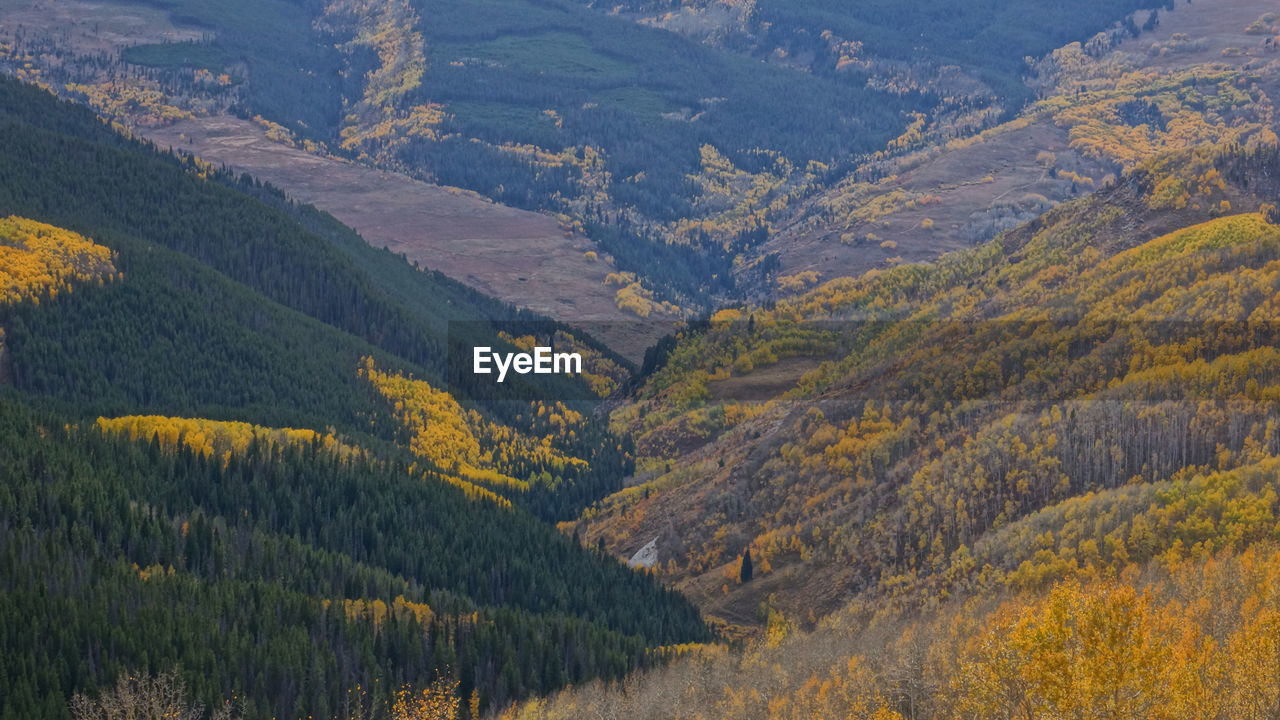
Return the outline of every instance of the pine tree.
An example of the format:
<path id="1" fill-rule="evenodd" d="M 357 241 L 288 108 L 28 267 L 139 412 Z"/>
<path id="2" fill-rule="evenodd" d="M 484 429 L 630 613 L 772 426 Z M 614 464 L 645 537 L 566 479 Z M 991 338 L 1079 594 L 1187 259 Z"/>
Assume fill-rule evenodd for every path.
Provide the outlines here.
<path id="1" fill-rule="evenodd" d="M 751 554 L 748 548 L 744 553 L 742 559 L 740 571 L 740 583 L 744 584 L 752 580 L 753 572 L 753 567 Z"/>

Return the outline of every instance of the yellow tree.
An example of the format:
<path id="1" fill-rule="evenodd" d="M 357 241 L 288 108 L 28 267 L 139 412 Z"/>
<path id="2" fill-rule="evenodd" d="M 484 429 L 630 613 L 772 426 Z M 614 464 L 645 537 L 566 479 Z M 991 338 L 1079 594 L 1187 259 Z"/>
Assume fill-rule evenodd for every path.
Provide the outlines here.
<path id="1" fill-rule="evenodd" d="M 1205 643 L 1197 629 L 1177 607 L 1154 607 L 1149 597 L 1130 586 L 1111 583 L 1090 584 L 1064 583 L 1036 602 L 1011 601 L 995 614 L 962 666 L 965 670 L 957 681 L 960 713 L 990 718 L 1076 718 L 1080 720 L 1120 720 L 1143 718 L 1175 720 L 1186 715 L 1206 694 L 1202 679 L 1208 656 Z"/>
<path id="2" fill-rule="evenodd" d="M 1224 673 L 1225 686 L 1223 716 L 1238 720 L 1274 720 L 1280 717 L 1280 612 L 1270 608 L 1253 611 L 1246 607 L 1246 617 L 1241 626 L 1228 640 Z"/>
<path id="3" fill-rule="evenodd" d="M 457 694 L 458 681 L 441 678 L 419 691 L 414 692 L 407 686 L 398 691 L 392 705 L 392 720 L 457 720 L 460 700 Z"/>

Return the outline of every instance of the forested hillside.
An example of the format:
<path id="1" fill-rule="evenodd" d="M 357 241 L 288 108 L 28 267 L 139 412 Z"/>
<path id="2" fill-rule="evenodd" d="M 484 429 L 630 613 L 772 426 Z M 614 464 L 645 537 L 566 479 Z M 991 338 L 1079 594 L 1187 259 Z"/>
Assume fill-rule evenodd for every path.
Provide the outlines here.
<path id="1" fill-rule="evenodd" d="M 1112 185 L 974 250 L 828 284 L 775 307 L 726 310 L 666 345 L 632 403 L 615 411 L 614 420 L 636 431 L 642 482 L 588 510 L 579 529 L 624 555 L 657 538 L 654 567 L 727 623 L 750 623 L 761 628 L 746 652 L 704 652 L 615 686 L 598 685 L 510 708 L 502 717 L 553 719 L 608 712 L 639 718 L 938 718 L 1001 717 L 1217 718 L 1268 717 L 1280 692 L 1270 668 L 1277 660 L 1274 586 L 1280 507 L 1275 304 L 1280 287 L 1280 147 L 1267 145 L 1201 148 L 1145 163 Z M 1161 189 L 1174 184 L 1195 188 L 1176 203 Z"/>
<path id="2" fill-rule="evenodd" d="M 690 603 L 601 553 L 584 549 L 543 521 L 567 517 L 619 484 L 630 463 L 626 443 L 587 419 L 597 398 L 626 371 L 580 332 L 571 339 L 588 353 L 592 374 L 496 393 L 447 372 L 451 344 L 481 342 L 514 349 L 540 332 L 568 343 L 563 327 L 504 306 L 368 244 L 331 219 L 247 178 L 233 178 L 195 161 L 175 159 L 122 136 L 88 112 L 38 89 L 3 78 L 0 87 L 0 360 L 0 694 L 0 718 L 68 718 L 72 693 L 92 693 L 130 672 L 177 672 L 199 702 L 211 707 L 234 697 L 245 717 L 359 717 L 353 703 L 379 708 L 403 687 L 413 694 L 439 677 L 468 715 L 591 677 L 615 677 L 663 659 L 662 646 L 708 638 Z M 374 370 L 410 383 L 433 402 L 430 413 L 410 424 Z M 469 428 L 463 445 L 419 441 L 457 423 Z"/>
<path id="3" fill-rule="evenodd" d="M 52 303 L 21 303 L 5 310 L 7 370 L 14 387 L 60 401 L 79 414 L 116 415 L 142 413 L 207 417 L 322 430 L 330 426 L 394 440 L 401 437 L 388 406 L 357 373 L 366 356 L 486 406 L 498 421 L 531 424 L 530 400 L 597 398 L 591 386 L 561 378 L 492 398 L 492 388 L 450 382 L 446 370 L 450 345 L 473 340 L 515 347 L 498 335 L 508 327 L 554 333 L 560 326 L 503 306 L 437 274 L 422 272 L 386 252 L 374 250 L 345 228 L 309 209 L 294 206 L 246 178 L 232 179 L 192 162 L 181 162 L 122 139 L 84 110 L 58 103 L 46 94 L 5 81 L 0 112 L 8 120 L 0 160 L 0 214 L 39 218 L 65 229 L 81 231 L 109 249 L 128 282 L 91 284 Z M 565 452 L 596 462 L 565 470 L 530 462 L 521 479 L 543 474 L 567 481 L 578 504 L 607 490 L 627 469 L 620 441 L 585 423 L 573 434 L 556 434 Z M 535 502 L 543 513 L 571 516 L 573 507 L 541 495 Z M 618 365 L 596 349 L 602 372 Z"/>
<path id="4" fill-rule="evenodd" d="M 281 446 L 260 438 L 226 457 L 101 434 L 96 427 L 63 428 L 61 419 L 24 410 L 11 392 L 0 401 L 3 551 L 0 555 L 0 616 L 4 617 L 0 666 L 0 718 L 64 718 L 70 693 L 112 684 L 121 671 L 180 669 L 201 700 L 213 705 L 235 694 L 245 699 L 247 717 L 338 717 L 350 690 L 427 685 L 437 674 L 458 679 L 464 699 L 475 689 L 482 707 L 600 675 L 615 677 L 653 661 L 649 647 L 703 637 L 696 613 L 650 580 L 583 550 L 529 515 L 487 499 L 471 499 L 435 473 L 365 457 L 342 457 L 316 440 Z"/>
<path id="5" fill-rule="evenodd" d="M 1277 451 L 1273 400 L 1274 280 L 1280 231 L 1276 224 L 1278 154 L 1275 145 L 1190 152 L 1137 169 L 1113 186 L 981 247 L 946 257 L 935 265 L 912 265 L 831 283 L 770 309 L 726 310 L 676 343 L 615 422 L 635 433 L 643 481 L 585 513 L 587 533 L 625 555 L 658 536 L 658 568 L 729 621 L 754 622 L 756 604 L 767 600 L 803 621 L 863 596 L 919 604 L 976 586 L 1048 582 L 1083 566 L 1119 568 L 1157 558 L 1174 542 L 1186 551 L 1236 545 L 1207 529 L 1205 537 L 1136 537 L 1121 528 L 1136 489 L 1260 463 Z M 1059 522 L 1029 520 L 1044 509 L 1124 487 L 1129 499 L 1095 513 L 1073 506 L 1091 520 L 1070 534 Z M 1194 202 L 1168 204 L 1161 190 L 1172 177 L 1194 182 Z M 740 583 L 740 563 L 751 553 L 752 582 Z"/>
<path id="6" fill-rule="evenodd" d="M 101 57 L 69 53 L 56 36 L 20 38 L 7 60 L 130 125 L 149 127 L 196 115 L 224 112 L 257 119 L 281 140 L 484 194 L 508 205 L 555 212 L 572 228 L 584 231 L 625 270 L 641 274 L 647 290 L 680 302 L 701 304 L 730 289 L 732 252 L 718 247 L 694 220 L 717 218 L 731 236 L 755 229 L 751 217 L 824 175 L 839 158 L 876 150 L 900 131 L 905 110 L 937 99 L 893 93 L 771 66 L 589 10 L 571 1 L 475 3 L 449 0 L 369 2 L 235 2 L 214 4 L 168 0 L 157 4 L 178 23 L 204 32 L 197 42 L 132 44 L 105 73 Z M 726 169 L 733 177 L 760 185 L 763 198 L 745 209 L 720 192 L 698 191 L 688 177 L 703 174 L 714 184 Z M 800 104 L 810 109 L 801 116 L 787 110 Z"/>
<path id="7" fill-rule="evenodd" d="M 794 633 L 779 623 L 766 641 L 745 652 L 696 655 L 613 687 L 597 684 L 513 708 L 499 716 L 505 720 L 565 720 L 598 714 L 650 720 L 677 718 L 804 720 L 850 717 L 878 720 L 1077 717 L 1182 719 L 1187 718 L 1265 718 L 1274 713 L 1280 690 L 1272 670 L 1278 660 L 1275 585 L 1280 556 L 1274 544 L 1262 543 L 1235 555 L 1172 560 L 1121 574 L 1066 581 L 1047 591 L 949 603 L 933 613 L 872 619 L 857 613 L 840 613 L 811 633 Z"/>
<path id="8" fill-rule="evenodd" d="M 1123 173 L 1157 157 L 1210 144 L 1268 142 L 1274 135 L 1275 106 L 1280 70 L 1264 4 L 1250 0 L 1230 0 L 1218 3 L 1183 3 L 1151 13 L 1138 12 L 1131 22 L 1064 45 L 1026 65 L 1026 82 L 1037 98 L 1012 119 L 973 135 L 932 138 L 932 125 L 922 120 L 900 138 L 901 153 L 883 153 L 801 205 L 801 209 L 776 223 L 770 237 L 752 252 L 761 258 L 776 257 L 778 276 L 772 286 L 757 288 L 762 294 L 793 295 L 825 280 L 904 263 L 931 261 L 942 254 L 980 244 L 1037 217 L 1058 204 L 1095 191 Z"/>
<path id="9" fill-rule="evenodd" d="M 1174 2 L 1149 0 L 1098 0 L 1068 4 L 1043 0 L 1005 0 L 962 4 L 930 0 L 911 2 L 855 2 L 851 0 L 755 0 L 742 4 L 727 0 L 589 0 L 590 4 L 605 12 L 620 7 L 634 13 L 663 17 L 670 28 L 706 37 L 708 41 L 755 53 L 774 53 L 806 64 L 816 72 L 836 76 L 851 67 L 892 60 L 914 68 L 923 79 L 943 65 L 957 65 L 991 86 L 1006 102 L 1027 93 L 1021 81 L 1025 57 L 1039 57 L 1059 47 L 1087 37 L 1120 21 L 1136 9 L 1173 9 Z M 700 15 L 702 23 L 690 22 Z"/>
<path id="10" fill-rule="evenodd" d="M 170 696 L 152 715 L 193 720 L 828 720 L 1146 720 L 1263 720 L 1280 714 L 1280 295 L 1280 15 L 1261 0 L 982 0 L 614 0 L 110 0 L 0 1 L 0 70 L 40 86 L 0 77 L 0 720 L 113 720 L 109 708 L 139 695 Z M 493 379 L 472 369 L 472 348 L 581 352 L 582 372 Z M 656 342 L 638 363 L 603 344 L 611 318 L 636 318 L 610 341 Z M 294 189 L 356 226 L 377 228 L 380 251 L 324 211 L 292 200 Z M 503 297 L 555 314 L 552 320 L 483 295 L 504 282 Z M 273 173 L 277 188 L 230 167 Z"/>

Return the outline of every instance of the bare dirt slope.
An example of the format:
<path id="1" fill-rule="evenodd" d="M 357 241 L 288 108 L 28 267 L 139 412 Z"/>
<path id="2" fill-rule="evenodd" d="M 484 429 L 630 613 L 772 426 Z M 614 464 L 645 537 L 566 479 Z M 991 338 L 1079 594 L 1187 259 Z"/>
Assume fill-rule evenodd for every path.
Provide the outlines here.
<path id="1" fill-rule="evenodd" d="M 80 53 L 103 52 L 113 53 L 121 47 L 137 44 L 195 41 L 206 33 L 202 30 L 180 27 L 171 22 L 165 13 L 153 7 L 87 0 L 0 0 L 0 35 L 7 35 L 11 32 L 57 32 L 67 48 Z"/>
<path id="2" fill-rule="evenodd" d="M 252 122 L 227 116 L 188 119 L 166 127 L 142 130 L 144 136 L 160 146 L 190 152 L 208 162 L 250 174 L 282 189 L 291 197 L 325 210 L 360 233 L 371 244 L 392 250 L 425 267 L 438 270 L 485 293 L 569 323 L 599 327 L 599 322 L 623 325 L 607 340 L 632 356 L 646 337 L 628 337 L 630 329 L 644 335 L 644 328 L 615 306 L 612 288 L 603 284 L 606 274 L 615 270 L 604 258 L 592 260 L 584 254 L 595 246 L 582 236 L 565 232 L 554 218 L 497 204 L 470 192 L 423 183 L 398 174 L 376 170 L 305 152 L 267 139 L 264 130 Z"/>
<path id="3" fill-rule="evenodd" d="M 614 287 L 604 285 L 605 275 L 616 270 L 608 257 L 590 258 L 585 253 L 596 248 L 588 238 L 563 230 L 555 218 L 494 203 L 474 193 L 424 183 L 400 174 L 378 170 L 307 152 L 269 138 L 265 128 L 253 122 L 223 114 L 195 113 L 195 117 L 162 127 L 134 127 L 134 131 L 162 147 L 192 153 L 210 163 L 248 173 L 275 186 L 297 200 L 315 205 L 355 229 L 373 246 L 386 247 L 427 268 L 437 270 L 484 293 L 588 330 L 622 354 L 639 361 L 648 345 L 670 330 L 674 317 L 664 322 L 646 322 L 617 308 Z M 114 54 L 133 44 L 197 40 L 208 31 L 180 26 L 162 10 L 142 4 L 88 0 L 0 0 L 0 42 L 24 33 L 51 38 L 59 47 L 78 55 Z"/>

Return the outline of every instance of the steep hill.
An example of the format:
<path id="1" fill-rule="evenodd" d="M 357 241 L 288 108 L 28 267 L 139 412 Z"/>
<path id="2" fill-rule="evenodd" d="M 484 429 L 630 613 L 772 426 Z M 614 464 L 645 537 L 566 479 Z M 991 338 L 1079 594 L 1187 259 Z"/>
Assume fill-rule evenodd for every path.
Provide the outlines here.
<path id="1" fill-rule="evenodd" d="M 960 720 L 977 717 L 1053 718 L 1066 716 L 1157 719 L 1266 717 L 1275 708 L 1280 689 L 1270 669 L 1280 658 L 1274 639 L 1278 612 L 1273 588 L 1280 561 L 1274 542 L 1263 541 L 1243 552 L 1131 565 L 1119 578 L 1106 576 L 1066 581 L 1050 589 L 948 603 L 936 612 L 869 620 L 862 612 L 841 613 L 813 633 L 793 633 L 784 621 L 774 622 L 768 640 L 740 653 L 696 653 L 664 668 L 632 677 L 624 686 L 596 684 L 514 707 L 499 716 L 505 720 L 568 720 L 598 713 L 647 720 L 709 718 L 723 720 L 858 717 L 879 720 Z M 1274 482 L 1275 466 L 1256 468 Z M 1242 503 L 1257 513 L 1256 495 Z"/>
<path id="2" fill-rule="evenodd" d="M 889 92 L 769 66 L 560 0 L 550 3 L 368 2 L 235 2 L 216 4 L 167 0 L 155 4 L 167 14 L 164 23 L 199 34 L 199 41 L 148 43 L 141 39 L 102 57 L 107 38 L 81 42 L 98 27 L 69 18 L 42 24 L 42 32 L 14 33 L 2 59 L 9 71 L 41 80 L 133 127 L 157 127 L 193 116 L 233 114 L 262 123 L 273 137 L 313 152 L 333 154 L 426 180 L 473 190 L 507 205 L 558 213 L 568 228 L 584 233 L 620 268 L 645 277 L 645 291 L 685 303 L 699 303 L 729 287 L 732 255 L 704 243 L 695 226 L 681 220 L 740 214 L 715 190 L 696 192 L 686 176 L 706 173 L 712 185 L 722 163 L 772 185 L 775 197 L 810 181 L 841 155 L 873 150 L 898 133 L 908 102 Z M 31 9 L 18 7 L 6 24 L 16 28 Z M 786 110 L 798 104 L 811 108 L 801 117 Z"/>
<path id="3" fill-rule="evenodd" d="M 661 659 L 660 645 L 706 639 L 706 631 L 690 603 L 601 554 L 583 549 L 542 520 L 568 517 L 617 485 L 630 464 L 626 443 L 591 422 L 590 409 L 627 373 L 589 338 L 491 299 L 370 245 L 329 216 L 290 201 L 268 186 L 162 153 L 121 135 L 89 111 L 7 78 L 0 82 L 0 324 L 0 653 L 0 718 L 68 718 L 70 694 L 112 684 L 123 672 L 176 669 L 204 703 L 240 697 L 248 717 L 328 717 L 347 712 L 354 696 L 381 703 L 403 685 L 419 686 L 438 676 L 458 682 L 469 712 L 592 677 L 614 676 Z M 498 391 L 450 370 L 450 355 L 474 342 L 516 350 L 536 336 L 587 354 L 587 374 Z"/>
<path id="4" fill-rule="evenodd" d="M 139 134 L 158 145 L 194 155 L 237 174 L 244 173 L 288 191 L 291 198 L 325 210 L 359 233 L 370 244 L 405 256 L 409 261 L 451 277 L 496 299 L 583 327 L 626 357 L 639 359 L 648 346 L 678 321 L 673 315 L 666 325 L 642 323 L 615 303 L 616 289 L 604 281 L 617 267 L 581 234 L 570 232 L 554 217 L 498 204 L 472 192 L 430 184 L 400 174 L 377 170 L 273 142 L 262 125 L 227 115 L 184 119 L 163 127 L 142 129 Z"/>
<path id="5" fill-rule="evenodd" d="M 0 558 L 0 611 L 6 630 L 0 637 L 0 718 L 67 718 L 69 695 L 113 683 L 120 672 L 177 667 L 209 705 L 239 695 L 249 717 L 333 717 L 361 686 L 377 698 L 404 683 L 423 684 L 439 674 L 459 679 L 464 697 L 475 690 L 483 707 L 599 675 L 614 677 L 656 659 L 649 647 L 702 636 L 696 613 L 648 580 L 584 550 L 527 514 L 484 498 L 472 499 L 432 472 L 364 457 L 341 458 L 318 442 L 269 443 L 263 434 L 230 456 L 206 455 L 154 441 L 126 441 L 92 427 L 63 427 L 63 419 L 26 411 L 9 391 L 0 402 L 3 528 Z"/>
<path id="6" fill-rule="evenodd" d="M 1280 148 L 1273 142 L 1200 148 L 1148 160 L 1090 196 L 1064 205 L 978 248 L 825 285 L 774 307 L 726 310 L 669 343 L 647 363 L 648 380 L 613 418 L 639 432 L 639 483 L 587 512 L 580 527 L 625 557 L 644 544 L 657 567 L 725 620 L 759 626 L 742 648 L 699 650 L 620 685 L 597 683 L 507 708 L 503 720 L 560 720 L 588 715 L 715 720 L 863 717 L 878 720 L 960 720 L 968 718 L 1268 718 L 1280 700 L 1280 684 L 1268 669 L 1280 660 L 1275 586 L 1280 544 L 1280 355 L 1276 351 L 1280 281 Z"/>
<path id="7" fill-rule="evenodd" d="M 1278 150 L 1273 146 L 1194 151 L 1143 165 L 1117 183 L 978 248 L 945 256 L 935 265 L 907 265 L 823 286 L 772 308 L 723 311 L 703 330 L 686 334 L 613 421 L 637 434 L 637 482 L 584 514 L 584 530 L 625 558 L 657 536 L 658 568 L 705 607 L 731 622 L 757 623 L 756 607 L 766 599 L 793 617 L 813 619 L 860 597 L 920 602 L 953 592 L 954 585 L 1020 571 L 1028 546 L 999 539 L 1012 524 L 1058 502 L 1131 484 L 1163 483 L 1200 471 L 1228 471 L 1276 453 L 1272 396 L 1275 284 L 1280 232 L 1276 226 Z M 739 583 L 741 556 L 750 549 L 755 579 Z"/>

